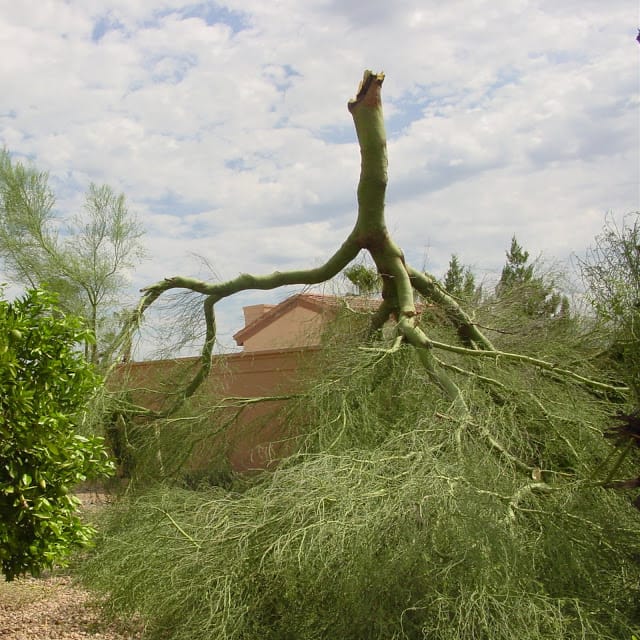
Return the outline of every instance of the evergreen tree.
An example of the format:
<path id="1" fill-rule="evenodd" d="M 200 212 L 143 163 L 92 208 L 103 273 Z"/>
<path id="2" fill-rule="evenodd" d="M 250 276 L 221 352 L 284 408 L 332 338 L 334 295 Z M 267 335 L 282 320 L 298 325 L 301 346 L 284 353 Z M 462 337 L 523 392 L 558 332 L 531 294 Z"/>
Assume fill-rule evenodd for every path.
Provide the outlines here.
<path id="1" fill-rule="evenodd" d="M 504 300 L 511 299 L 521 310 L 526 316 L 533 317 L 553 318 L 566 317 L 569 312 L 569 301 L 567 297 L 556 290 L 554 282 L 543 276 L 536 273 L 535 264 L 529 262 L 529 252 L 523 249 L 514 234 L 511 240 L 510 248 L 506 255 L 507 259 L 495 292 L 497 297 Z"/>
<path id="2" fill-rule="evenodd" d="M 532 282 L 534 279 L 534 265 L 528 264 L 529 252 L 522 248 L 514 235 L 511 241 L 510 250 L 506 253 L 507 261 L 503 268 L 500 281 L 498 286 L 502 289 L 507 289 Z"/>
<path id="3" fill-rule="evenodd" d="M 473 297 L 476 292 L 475 282 L 475 278 L 469 267 L 466 267 L 460 263 L 458 256 L 456 254 L 452 254 L 446 274 L 443 281 L 443 285 L 446 291 L 451 295 L 455 297 L 469 299 Z"/>

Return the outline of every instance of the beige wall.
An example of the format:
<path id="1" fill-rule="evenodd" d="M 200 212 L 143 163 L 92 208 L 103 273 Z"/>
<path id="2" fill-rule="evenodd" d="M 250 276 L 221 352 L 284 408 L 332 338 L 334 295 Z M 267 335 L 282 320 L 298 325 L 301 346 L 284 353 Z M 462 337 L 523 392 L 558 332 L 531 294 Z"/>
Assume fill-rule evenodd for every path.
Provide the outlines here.
<path id="1" fill-rule="evenodd" d="M 300 371 L 313 365 L 314 356 L 318 351 L 322 332 L 329 312 L 297 298 L 294 304 L 270 314 L 275 305 L 253 305 L 245 308 L 245 328 L 253 326 L 243 340 L 243 352 L 213 357 L 211 372 L 192 401 L 202 403 L 215 403 L 222 398 L 235 397 L 248 398 L 281 395 L 294 392 L 300 388 Z M 110 383 L 130 390 L 134 403 L 159 412 L 168 409 L 175 400 L 175 394 L 193 377 L 199 366 L 199 358 L 182 358 L 176 360 L 132 362 L 121 365 L 114 373 Z M 229 447 L 229 463 L 237 471 L 264 467 L 268 457 L 266 449 L 279 441 L 283 430 L 280 418 L 276 415 L 283 405 L 283 401 L 270 401 L 251 405 L 243 410 L 235 424 L 225 433 L 224 438 Z M 196 466 L 206 466 L 206 453 L 200 452 L 192 462 Z"/>
<path id="2" fill-rule="evenodd" d="M 284 349 L 319 345 L 323 321 L 323 314 L 319 313 L 317 309 L 301 305 L 294 305 L 283 314 L 278 316 L 255 333 L 244 340 L 244 352 L 251 352 L 276 349 Z"/>
<path id="3" fill-rule="evenodd" d="M 211 372 L 194 399 L 198 403 L 216 402 L 223 398 L 236 397 L 244 398 L 281 395 L 294 392 L 303 385 L 302 372 L 313 367 L 314 357 L 320 350 L 312 348 L 304 348 L 238 353 L 214 357 Z M 170 406 L 172 396 L 195 372 L 199 364 L 198 358 L 183 358 L 175 360 L 132 362 L 121 365 L 114 371 L 109 382 L 111 387 L 125 388 L 130 391 L 132 402 L 153 410 L 161 410 Z M 234 470 L 239 471 L 265 467 L 269 456 L 267 449 L 280 440 L 282 429 L 281 418 L 276 414 L 283 405 L 282 401 L 257 403 L 243 410 L 236 423 L 231 426 L 223 436 L 228 448 L 229 463 Z M 207 451 L 198 451 L 189 466 L 201 467 L 207 465 Z M 275 444 L 276 455 L 280 445 Z"/>

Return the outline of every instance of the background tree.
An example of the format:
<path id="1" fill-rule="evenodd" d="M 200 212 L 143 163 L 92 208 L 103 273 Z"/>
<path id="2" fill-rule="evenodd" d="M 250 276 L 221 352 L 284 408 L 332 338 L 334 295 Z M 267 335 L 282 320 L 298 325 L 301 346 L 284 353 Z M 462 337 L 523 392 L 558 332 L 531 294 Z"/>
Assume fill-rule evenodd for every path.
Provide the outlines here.
<path id="1" fill-rule="evenodd" d="M 93 338 L 79 318 L 64 314 L 55 307 L 48 293 L 31 291 L 13 303 L 0 299 L 0 567 L 8 580 L 26 572 L 37 574 L 43 569 L 64 562 L 73 549 L 89 542 L 93 529 L 81 522 L 76 513 L 79 501 L 69 493 L 74 486 L 88 478 L 111 473 L 112 469 L 100 438 L 87 438 L 77 434 L 77 427 L 83 421 L 87 405 L 101 381 L 76 348 L 78 342 L 90 342 Z"/>
<path id="2" fill-rule="evenodd" d="M 371 296 L 379 293 L 382 285 L 382 281 L 375 268 L 370 267 L 362 263 L 355 263 L 344 269 L 343 274 L 346 278 L 354 287 L 356 295 L 363 296 Z"/>
<path id="3" fill-rule="evenodd" d="M 505 300 L 511 298 L 514 302 L 516 308 L 529 318 L 544 318 L 567 317 L 569 310 L 569 300 L 566 296 L 557 291 L 555 283 L 547 277 L 537 274 L 535 264 L 529 262 L 529 252 L 523 249 L 514 235 L 509 249 L 506 254 L 507 259 L 502 271 L 501 276 L 495 291 L 497 296 Z"/>
<path id="4" fill-rule="evenodd" d="M 529 257 L 529 252 L 524 250 L 513 235 L 510 247 L 506 254 L 507 260 L 505 265 L 502 270 L 500 281 L 498 286 L 504 289 L 508 289 L 516 286 L 530 283 L 534 278 L 534 266 L 528 263 Z"/>
<path id="5" fill-rule="evenodd" d="M 630 382 L 635 394 L 636 403 L 640 404 L 640 212 L 633 212 L 624 217 L 621 226 L 616 223 L 613 217 L 608 218 L 601 234 L 596 237 L 595 244 L 578 263 L 584 281 L 587 287 L 587 295 L 599 319 L 608 327 L 612 339 L 611 352 L 619 361 L 621 375 Z"/>
<path id="6" fill-rule="evenodd" d="M 467 300 L 471 300 L 476 293 L 475 278 L 470 268 L 461 264 L 457 255 L 452 254 L 443 282 L 443 286 L 447 292 L 454 297 Z"/>
<path id="7" fill-rule="evenodd" d="M 142 257 L 141 227 L 127 208 L 124 195 L 115 193 L 110 186 L 91 184 L 86 195 L 83 213 L 68 220 L 60 220 L 54 212 L 55 197 L 48 184 L 48 174 L 19 162 L 13 163 L 7 149 L 0 152 L 0 257 L 4 269 L 14 282 L 24 288 L 43 288 L 56 292 L 61 309 L 82 316 L 97 340 L 85 343 L 86 354 L 90 361 L 97 362 L 100 354 L 110 350 L 126 284 L 126 271 Z"/>

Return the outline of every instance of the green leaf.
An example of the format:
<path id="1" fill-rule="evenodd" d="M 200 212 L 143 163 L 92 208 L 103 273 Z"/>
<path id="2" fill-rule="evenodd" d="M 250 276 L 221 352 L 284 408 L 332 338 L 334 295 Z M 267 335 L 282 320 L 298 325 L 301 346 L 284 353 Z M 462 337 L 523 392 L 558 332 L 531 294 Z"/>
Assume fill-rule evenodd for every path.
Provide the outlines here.
<path id="1" fill-rule="evenodd" d="M 76 416 L 80 415 L 99 383 L 99 378 L 73 345 L 80 334 L 78 320 L 57 310 L 46 293 L 32 291 L 10 303 L 0 300 L 0 335 L 10 335 L 15 348 L 6 350 L 0 363 L 0 461 L 0 539 L 2 543 L 1 571 L 9 579 L 26 572 L 37 572 L 56 563 L 63 563 L 76 546 L 84 546 L 91 533 L 74 515 L 75 504 L 69 493 L 71 486 L 88 473 L 97 476 L 111 471 L 99 442 L 77 434 Z"/>

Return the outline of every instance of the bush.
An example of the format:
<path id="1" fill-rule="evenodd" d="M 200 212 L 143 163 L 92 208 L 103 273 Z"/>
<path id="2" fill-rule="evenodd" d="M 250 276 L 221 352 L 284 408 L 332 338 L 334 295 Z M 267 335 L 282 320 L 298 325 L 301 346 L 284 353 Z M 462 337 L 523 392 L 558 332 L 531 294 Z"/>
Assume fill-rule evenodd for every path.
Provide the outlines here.
<path id="1" fill-rule="evenodd" d="M 79 319 L 57 312 L 52 297 L 40 291 L 32 291 L 14 302 L 0 301 L 0 560 L 3 573 L 8 580 L 27 572 L 37 574 L 43 569 L 65 561 L 74 547 L 87 545 L 94 529 L 82 523 L 76 513 L 79 501 L 69 493 L 74 486 L 88 478 L 110 473 L 112 468 L 101 439 L 78 435 L 76 427 L 83 419 L 86 404 L 100 383 L 99 378 L 75 346 L 91 338 Z"/>

